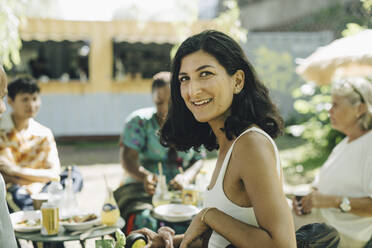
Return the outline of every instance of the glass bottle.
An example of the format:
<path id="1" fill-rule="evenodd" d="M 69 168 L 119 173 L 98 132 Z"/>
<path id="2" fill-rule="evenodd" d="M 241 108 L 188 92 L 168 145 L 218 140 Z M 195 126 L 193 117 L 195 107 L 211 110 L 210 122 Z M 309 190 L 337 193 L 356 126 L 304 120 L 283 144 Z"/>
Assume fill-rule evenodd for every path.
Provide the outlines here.
<path id="1" fill-rule="evenodd" d="M 60 182 L 60 177 L 56 177 L 58 178 L 53 178 L 50 184 L 47 189 L 47 191 L 49 195 L 48 202 L 58 207 L 61 205 L 64 191 L 62 184 Z"/>
<path id="2" fill-rule="evenodd" d="M 152 199 L 153 206 L 156 207 L 160 205 L 162 205 L 170 203 L 170 197 L 168 193 L 165 175 L 159 175 L 158 177 L 158 181 L 156 187 L 155 192 Z"/>
<path id="3" fill-rule="evenodd" d="M 61 215 L 63 218 L 68 217 L 70 217 L 77 214 L 78 208 L 78 206 L 75 193 L 73 187 L 72 172 L 72 168 L 70 165 L 68 168 L 68 176 L 65 181 L 65 188 L 63 198 L 63 202 L 61 205 Z"/>
<path id="4" fill-rule="evenodd" d="M 109 186 L 108 188 L 108 186 L 105 174 L 104 176 L 107 192 L 107 196 L 102 208 L 101 215 L 101 223 L 110 226 L 115 225 L 118 220 L 120 217 L 120 213 L 116 200 L 114 199 L 113 192 Z"/>
<path id="5" fill-rule="evenodd" d="M 195 182 L 195 186 L 197 193 L 197 202 L 196 206 L 200 208 L 202 208 L 205 191 L 206 191 L 208 186 L 210 182 L 210 179 L 208 175 L 207 171 L 206 171 L 202 169 L 197 176 Z"/>

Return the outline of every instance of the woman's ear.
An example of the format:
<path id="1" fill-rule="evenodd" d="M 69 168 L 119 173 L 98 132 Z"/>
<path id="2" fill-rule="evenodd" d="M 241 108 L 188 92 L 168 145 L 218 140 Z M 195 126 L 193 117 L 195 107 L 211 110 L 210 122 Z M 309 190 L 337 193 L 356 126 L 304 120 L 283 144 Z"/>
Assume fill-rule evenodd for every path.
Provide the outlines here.
<path id="1" fill-rule="evenodd" d="M 357 116 L 358 120 L 365 112 L 366 114 L 367 109 L 367 105 L 363 102 L 364 103 L 360 103 L 357 108 Z"/>
<path id="2" fill-rule="evenodd" d="M 239 94 L 243 88 L 244 87 L 245 79 L 245 75 L 243 70 L 237 70 L 233 76 L 234 80 L 234 94 Z"/>

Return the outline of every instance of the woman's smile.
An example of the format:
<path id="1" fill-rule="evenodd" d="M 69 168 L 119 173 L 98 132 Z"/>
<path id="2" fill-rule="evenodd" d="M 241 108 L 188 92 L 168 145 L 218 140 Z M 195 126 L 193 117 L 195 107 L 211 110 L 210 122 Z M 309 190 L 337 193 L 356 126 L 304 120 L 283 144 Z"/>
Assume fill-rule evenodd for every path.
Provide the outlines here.
<path id="1" fill-rule="evenodd" d="M 209 99 L 199 100 L 191 101 L 193 105 L 200 107 L 200 106 L 204 106 L 208 104 L 212 101 L 212 98 L 207 98 Z"/>

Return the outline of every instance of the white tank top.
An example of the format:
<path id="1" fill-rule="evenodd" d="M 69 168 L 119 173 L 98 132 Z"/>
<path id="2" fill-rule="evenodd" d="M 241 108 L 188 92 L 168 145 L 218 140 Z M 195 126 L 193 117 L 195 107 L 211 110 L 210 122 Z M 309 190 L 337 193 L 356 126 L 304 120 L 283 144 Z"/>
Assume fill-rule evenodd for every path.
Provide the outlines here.
<path id="1" fill-rule="evenodd" d="M 223 181 L 230 159 L 235 142 L 244 134 L 248 132 L 253 131 L 257 132 L 263 135 L 269 139 L 272 144 L 274 148 L 276 160 L 277 171 L 280 178 L 281 170 L 279 155 L 278 150 L 275 143 L 271 137 L 267 133 L 261 129 L 253 127 L 246 130 L 237 137 L 229 149 L 225 157 L 220 171 L 215 184 L 213 188 L 205 192 L 204 197 L 204 208 L 209 207 L 214 207 L 238 220 L 251 225 L 258 227 L 258 226 L 254 211 L 252 207 L 241 207 L 235 204 L 228 199 L 223 190 Z M 213 231 L 209 241 L 208 248 L 224 248 L 231 243 L 218 233 Z"/>

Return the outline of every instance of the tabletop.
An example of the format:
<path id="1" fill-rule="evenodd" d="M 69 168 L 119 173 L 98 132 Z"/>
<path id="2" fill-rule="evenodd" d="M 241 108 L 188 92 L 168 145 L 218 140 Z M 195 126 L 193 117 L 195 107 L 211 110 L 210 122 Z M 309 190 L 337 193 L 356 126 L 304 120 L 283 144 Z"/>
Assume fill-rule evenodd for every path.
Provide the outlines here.
<path id="1" fill-rule="evenodd" d="M 60 226 L 60 229 L 58 235 L 52 236 L 47 236 L 41 235 L 40 231 L 36 232 L 29 233 L 15 232 L 15 235 L 17 239 L 22 239 L 34 241 L 39 242 L 59 242 L 76 240 L 80 240 L 80 234 L 76 235 L 71 235 L 71 232 L 67 231 L 62 227 L 64 226 Z M 117 228 L 123 229 L 122 228 L 124 227 L 125 223 L 124 219 L 120 217 L 118 221 L 115 226 L 110 226 L 106 227 L 96 230 L 92 231 L 92 233 L 85 239 L 89 239 L 106 235 L 114 233 Z"/>

